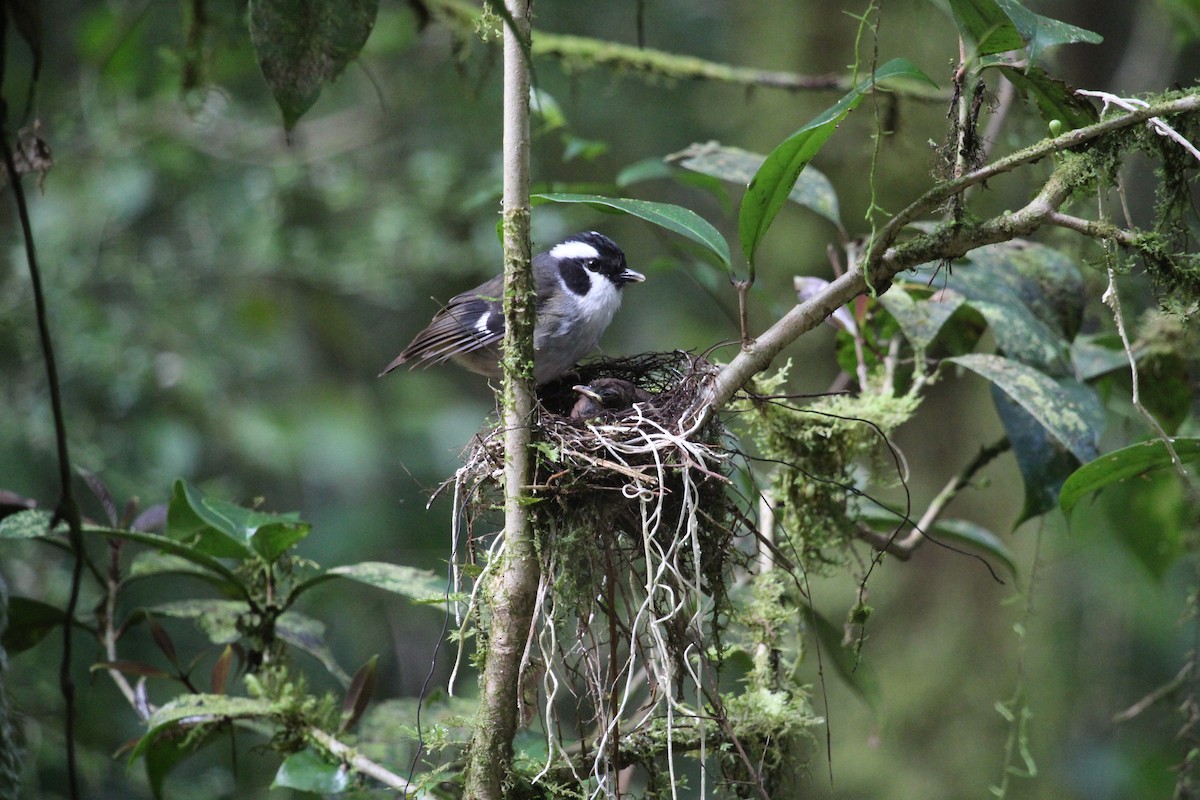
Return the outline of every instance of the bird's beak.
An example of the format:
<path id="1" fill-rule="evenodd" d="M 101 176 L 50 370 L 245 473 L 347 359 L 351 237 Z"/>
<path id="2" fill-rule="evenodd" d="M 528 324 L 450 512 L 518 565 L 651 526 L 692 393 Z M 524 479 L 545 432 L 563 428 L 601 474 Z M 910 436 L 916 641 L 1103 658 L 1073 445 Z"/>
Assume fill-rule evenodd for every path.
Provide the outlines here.
<path id="1" fill-rule="evenodd" d="M 643 274 L 631 269 L 626 268 L 618 276 L 622 283 L 641 282 L 647 280 Z"/>
<path id="2" fill-rule="evenodd" d="M 586 386 L 582 385 L 573 385 L 572 390 L 594 401 L 603 405 L 602 401 L 599 395 Z"/>

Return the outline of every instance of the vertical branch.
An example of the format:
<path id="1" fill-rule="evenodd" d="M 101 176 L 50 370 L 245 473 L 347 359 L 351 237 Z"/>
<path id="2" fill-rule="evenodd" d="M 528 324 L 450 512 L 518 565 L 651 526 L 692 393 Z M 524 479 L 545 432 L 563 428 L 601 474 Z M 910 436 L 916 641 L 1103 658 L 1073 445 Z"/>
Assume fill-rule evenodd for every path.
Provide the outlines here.
<path id="1" fill-rule="evenodd" d="M 505 0 L 510 19 L 504 29 L 503 242 L 505 261 L 502 423 L 505 434 L 504 495 L 506 552 L 488 587 L 486 599 L 491 615 L 481 682 L 481 697 L 466 769 L 465 797 L 481 800 L 497 800 L 504 796 L 513 754 L 512 743 L 517 727 L 520 664 L 535 608 L 539 571 L 529 516 L 530 425 L 534 410 L 532 373 L 535 309 L 530 250 L 529 151 L 529 66 L 527 61 L 531 0 Z"/>
<path id="2" fill-rule="evenodd" d="M 74 800 L 80 798 L 75 742 L 75 724 L 76 718 L 75 687 L 71 671 L 74 619 L 79 598 L 83 561 L 82 522 L 79 509 L 73 494 L 71 472 L 60 384 L 51 340 L 46 307 L 26 200 L 10 142 L 7 101 L 0 96 L 0 148 L 19 216 L 34 299 L 35 313 L 47 376 L 56 441 L 61 495 L 54 520 L 67 522 L 70 548 L 73 556 L 72 577 L 68 602 L 64 613 L 63 642 L 59 679 L 65 707 L 65 742 L 70 797 Z"/>

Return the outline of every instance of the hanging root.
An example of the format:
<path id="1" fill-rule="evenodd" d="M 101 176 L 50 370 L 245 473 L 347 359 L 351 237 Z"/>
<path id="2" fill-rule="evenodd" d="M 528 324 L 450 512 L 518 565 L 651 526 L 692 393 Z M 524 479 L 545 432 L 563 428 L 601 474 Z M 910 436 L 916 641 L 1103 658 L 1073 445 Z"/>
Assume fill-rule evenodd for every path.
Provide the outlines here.
<path id="1" fill-rule="evenodd" d="M 664 760 L 670 783 L 665 795 L 675 796 L 677 752 L 711 750 L 730 739 L 728 721 L 717 721 L 712 703 L 721 633 L 727 614 L 727 584 L 734 562 L 745 558 L 734 537 L 750 537 L 729 487 L 734 453 L 719 420 L 685 436 L 683 422 L 716 368 L 704 359 L 677 352 L 589 363 L 568 379 L 542 389 L 534 434 L 533 514 L 542 569 L 535 617 L 522 666 L 521 699 L 523 720 L 540 719 L 548 744 L 545 762 L 526 766 L 530 781 L 577 787 L 590 783 L 594 796 L 616 796 L 622 770 L 640 763 L 653 780 Z M 466 529 L 468 555 L 487 548 L 472 546 L 499 496 L 504 441 L 494 430 L 477 438 L 455 480 L 455 497 L 468 499 L 456 521 Z M 635 385 L 644 399 L 582 419 L 570 415 L 580 395 L 573 387 L 615 378 Z M 457 571 L 487 579 L 486 563 Z M 487 594 L 470 590 L 472 607 Z"/>

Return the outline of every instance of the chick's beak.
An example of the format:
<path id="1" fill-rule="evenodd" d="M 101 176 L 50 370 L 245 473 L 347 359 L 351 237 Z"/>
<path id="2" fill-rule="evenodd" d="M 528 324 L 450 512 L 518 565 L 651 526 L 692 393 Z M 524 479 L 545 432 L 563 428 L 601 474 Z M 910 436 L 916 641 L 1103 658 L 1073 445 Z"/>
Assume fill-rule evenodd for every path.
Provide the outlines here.
<path id="1" fill-rule="evenodd" d="M 572 390 L 592 400 L 601 405 L 604 405 L 599 395 L 588 387 L 583 385 L 572 386 Z"/>
<path id="2" fill-rule="evenodd" d="M 618 276 L 621 283 L 625 283 L 642 282 L 646 280 L 645 276 L 643 274 L 629 268 L 625 268 Z"/>

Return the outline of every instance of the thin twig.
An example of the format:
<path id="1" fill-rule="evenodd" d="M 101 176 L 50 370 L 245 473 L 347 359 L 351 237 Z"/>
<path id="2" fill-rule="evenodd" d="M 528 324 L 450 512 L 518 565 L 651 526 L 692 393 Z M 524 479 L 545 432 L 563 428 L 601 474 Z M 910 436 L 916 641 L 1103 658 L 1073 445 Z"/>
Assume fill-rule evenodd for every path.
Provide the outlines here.
<path id="1" fill-rule="evenodd" d="M 947 507 L 961 490 L 967 487 L 976 473 L 998 456 L 1009 450 L 1011 445 L 1007 436 L 982 449 L 958 474 L 951 478 L 930 504 L 920 519 L 902 539 L 865 528 L 858 530 L 859 536 L 878 549 L 885 550 L 903 560 L 910 558 L 912 554 L 927 538 L 927 534 L 937 522 Z"/>
<path id="2" fill-rule="evenodd" d="M 377 780 L 389 788 L 401 792 L 407 795 L 414 794 L 418 791 L 410 782 L 379 764 L 359 754 L 353 749 L 319 728 L 312 727 L 307 730 L 308 736 L 321 747 L 350 766 L 357 772 Z"/>
<path id="3" fill-rule="evenodd" d="M 60 689 L 64 699 L 65 715 L 65 740 L 69 790 L 71 800 L 78 800 L 81 796 L 79 782 L 75 737 L 76 719 L 75 686 L 71 671 L 73 651 L 73 623 L 78 604 L 84 559 L 81 515 L 74 495 L 61 390 L 50 332 L 47 311 L 27 204 L 9 137 L 7 100 L 0 96 L 0 146 L 17 208 L 32 287 L 39 335 L 47 376 L 55 434 L 61 494 L 54 519 L 66 521 L 68 528 L 68 540 L 73 556 L 70 591 L 64 612 L 63 641 L 59 675 Z M 0 24 L 0 37 L 4 28 Z"/>

